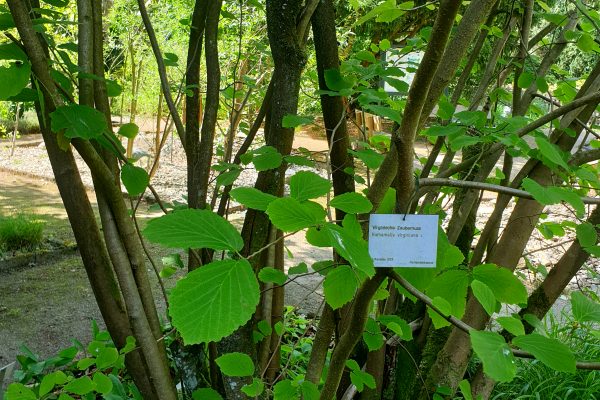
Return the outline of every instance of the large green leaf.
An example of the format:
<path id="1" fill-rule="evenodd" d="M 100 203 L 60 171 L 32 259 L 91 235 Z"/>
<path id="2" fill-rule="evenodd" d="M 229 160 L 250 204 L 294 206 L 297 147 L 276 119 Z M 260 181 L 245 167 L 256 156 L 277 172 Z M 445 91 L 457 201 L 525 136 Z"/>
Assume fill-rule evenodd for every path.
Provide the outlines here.
<path id="1" fill-rule="evenodd" d="M 541 154 L 553 163 L 562 167 L 567 170 L 569 170 L 569 167 L 556 146 L 548 141 L 545 137 L 539 136 L 535 138 L 535 141 Z"/>
<path id="2" fill-rule="evenodd" d="M 121 125 L 118 131 L 118 134 L 128 138 L 131 139 L 135 138 L 139 132 L 139 126 L 134 123 L 128 123 Z"/>
<path id="3" fill-rule="evenodd" d="M 323 178 L 314 172 L 308 171 L 299 171 L 290 178 L 290 196 L 301 202 L 305 200 L 321 197 L 326 195 L 331 190 L 331 184 L 328 179 Z"/>
<path id="4" fill-rule="evenodd" d="M 283 116 L 282 123 L 282 127 L 287 128 L 295 128 L 299 126 L 311 124 L 315 121 L 313 117 L 301 116 L 290 114 Z"/>
<path id="5" fill-rule="evenodd" d="M 231 352 L 223 355 L 217 358 L 215 361 L 224 375 L 240 377 L 251 376 L 254 374 L 255 367 L 251 358 L 247 354 L 238 352 Z"/>
<path id="6" fill-rule="evenodd" d="M 503 303 L 516 304 L 527 304 L 527 292 L 525 287 L 519 279 L 508 269 L 499 267 L 493 264 L 482 264 L 474 268 L 473 273 L 473 277 L 487 285 L 493 292 L 497 300 Z"/>
<path id="7" fill-rule="evenodd" d="M 175 248 L 208 248 L 216 250 L 225 250 L 240 251 L 243 246 L 243 241 L 240 235 L 233 225 L 222 217 L 209 210 L 187 209 L 168 214 L 150 221 L 143 232 L 146 238 L 152 242 Z"/>
<path id="8" fill-rule="evenodd" d="M 31 389 L 20 383 L 11 383 L 8 387 L 5 394 L 7 400 L 35 400 L 39 398 Z"/>
<path id="9" fill-rule="evenodd" d="M 535 181 L 529 178 L 525 178 L 522 183 L 523 189 L 530 193 L 534 198 L 535 200 L 544 205 L 550 205 L 559 203 L 564 201 L 572 205 L 576 210 L 578 217 L 582 217 L 585 211 L 585 207 L 583 202 L 577 193 L 568 188 L 554 187 L 543 187 Z"/>
<path id="10" fill-rule="evenodd" d="M 101 136 L 103 132 L 107 131 L 107 128 L 105 116 L 99 111 L 88 106 L 75 104 L 72 104 L 60 107 L 50 114 L 52 131 L 56 133 L 64 129 L 64 135 L 68 138 L 73 138 L 92 139 Z"/>
<path id="11" fill-rule="evenodd" d="M 367 213 L 371 211 L 373 207 L 371 203 L 367 198 L 360 194 L 355 192 L 349 192 L 334 197 L 330 202 L 330 206 L 343 211 L 350 214 Z"/>
<path id="12" fill-rule="evenodd" d="M 253 157 L 252 161 L 257 171 L 263 171 L 276 168 L 280 166 L 283 159 L 281 154 L 273 147 L 269 146 L 264 146 L 260 148 L 253 151 Z"/>
<path id="13" fill-rule="evenodd" d="M 345 77 L 341 75 L 340 70 L 336 68 L 337 69 L 331 69 L 325 70 L 324 75 L 325 81 L 329 90 L 336 91 L 340 91 L 344 89 L 351 89 L 354 84 L 353 80 L 349 77 Z"/>
<path id="14" fill-rule="evenodd" d="M 493 379 L 499 382 L 507 382 L 512 380 L 516 374 L 516 368 L 515 359 L 509 347 L 502 336 L 494 332 L 471 330 L 470 335 L 473 350 L 482 361 L 484 372 Z"/>
<path id="15" fill-rule="evenodd" d="M 576 291 L 571 294 L 571 303 L 572 307 L 573 315 L 577 321 L 582 322 L 592 321 L 593 322 L 600 322 L 600 304 L 597 302 L 595 302 L 587 297 L 580 291 Z"/>
<path id="16" fill-rule="evenodd" d="M 149 178 L 148 174 L 145 169 L 135 166 L 131 164 L 127 163 L 123 167 L 121 171 L 121 178 L 126 189 L 130 196 L 136 196 L 144 192 L 149 183 Z"/>
<path id="17" fill-rule="evenodd" d="M 269 204 L 277 198 L 277 197 L 263 192 L 255 188 L 247 187 L 242 187 L 231 190 L 230 195 L 233 199 L 249 208 L 258 210 L 262 211 L 266 211 Z"/>
<path id="18" fill-rule="evenodd" d="M 170 313 L 173 324 L 181 334 L 186 344 L 204 343 L 213 341 L 215 342 L 232 333 L 251 318 L 256 309 L 260 296 L 259 286 L 252 268 L 247 260 L 224 260 L 210 263 L 192 271 L 184 278 L 177 283 L 170 296 Z"/>
<path id="19" fill-rule="evenodd" d="M 522 349 L 531 353 L 544 364 L 557 371 L 573 373 L 576 371 L 576 361 L 574 356 L 568 347 L 555 339 L 546 337 L 536 333 L 515 337 L 511 342 Z"/>
<path id="20" fill-rule="evenodd" d="M 12 62 L 5 66 L 0 67 L 0 101 L 3 101 L 17 95 L 27 86 L 31 72 L 31 65 L 27 62 Z"/>
<path id="21" fill-rule="evenodd" d="M 372 149 L 362 149 L 357 151 L 351 150 L 347 151 L 352 154 L 363 162 L 368 168 L 375 169 L 379 168 L 384 159 L 384 155 L 377 152 Z"/>
<path id="22" fill-rule="evenodd" d="M 525 331 L 524 326 L 521 320 L 512 316 L 505 316 L 496 318 L 496 321 L 506 330 L 515 336 L 524 335 Z"/>
<path id="23" fill-rule="evenodd" d="M 6 43 L 0 44 L 0 60 L 16 60 L 24 62 L 28 61 L 27 56 L 23 50 L 15 43 Z"/>
<path id="24" fill-rule="evenodd" d="M 473 280 L 471 283 L 471 287 L 473 294 L 486 311 L 490 316 L 495 312 L 497 303 L 496 298 L 492 290 L 484 283 L 478 280 Z"/>
<path id="25" fill-rule="evenodd" d="M 266 213 L 268 214 L 271 221 L 276 227 L 286 232 L 290 232 L 300 230 L 324 222 L 325 212 L 320 206 L 309 202 L 301 203 L 297 200 L 293 198 L 286 198 L 279 198 L 271 202 L 267 208 Z"/>
<path id="26" fill-rule="evenodd" d="M 196 389 L 192 394 L 192 399 L 195 400 L 223 400 L 222 396 L 215 390 L 211 388 L 199 388 L 201 389 Z"/>
<path id="27" fill-rule="evenodd" d="M 460 250 L 455 246 L 449 243 L 447 236 L 441 227 L 438 230 L 438 245 L 436 259 L 436 268 L 399 268 L 395 270 L 406 279 L 414 286 L 421 291 L 425 291 L 436 276 L 446 269 L 451 268 L 460 264 L 464 260 L 464 256 Z M 402 288 L 399 289 L 405 295 L 414 300 L 415 298 Z"/>
<path id="28" fill-rule="evenodd" d="M 466 127 L 452 124 L 443 126 L 439 125 L 434 125 L 424 132 L 425 135 L 438 137 L 439 136 L 449 136 L 456 137 L 460 135 L 465 133 L 467 128 Z"/>
<path id="29" fill-rule="evenodd" d="M 587 222 L 577 225 L 576 229 L 577 239 L 582 248 L 594 246 L 597 242 L 597 234 L 595 229 L 593 225 Z"/>
<path id="30" fill-rule="evenodd" d="M 261 282 L 268 283 L 274 283 L 278 285 L 283 285 L 287 279 L 286 274 L 282 271 L 279 270 L 272 267 L 264 267 L 260 269 L 258 276 Z"/>
<path id="31" fill-rule="evenodd" d="M 432 298 L 440 297 L 447 301 L 450 305 L 450 314 L 458 318 L 463 316 L 465 309 L 466 298 L 469 281 L 468 273 L 464 270 L 457 269 L 447 271 L 434 278 L 426 291 L 427 295 Z M 451 324 L 434 311 L 428 308 L 429 314 L 433 322 L 436 329 Z"/>
<path id="32" fill-rule="evenodd" d="M 374 275 L 375 271 L 373 261 L 369 253 L 367 242 L 362 239 L 358 239 L 346 230 L 334 224 L 328 223 L 323 227 L 330 237 L 332 245 L 339 255 L 350 263 L 352 267 L 370 277 Z"/>
<path id="33" fill-rule="evenodd" d="M 360 281 L 355 271 L 350 267 L 346 265 L 341 265 L 331 270 L 327 275 L 323 284 L 325 299 L 330 306 L 334 309 L 338 309 L 351 300 L 354 296 L 359 285 Z"/>

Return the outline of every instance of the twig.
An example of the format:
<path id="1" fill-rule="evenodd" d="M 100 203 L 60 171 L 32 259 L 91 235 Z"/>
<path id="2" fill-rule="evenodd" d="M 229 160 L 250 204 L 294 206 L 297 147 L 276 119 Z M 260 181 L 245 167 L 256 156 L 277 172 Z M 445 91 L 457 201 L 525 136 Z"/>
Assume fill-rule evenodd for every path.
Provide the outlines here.
<path id="1" fill-rule="evenodd" d="M 451 315 L 447 315 L 434 305 L 431 299 L 426 295 L 417 289 L 405 279 L 396 272 L 391 269 L 389 273 L 390 278 L 394 280 L 407 290 L 411 294 L 420 300 L 443 318 L 459 329 L 468 334 L 472 331 L 476 331 L 477 330 L 461 320 Z M 576 368 L 590 370 L 600 370 L 600 362 L 577 361 Z M 536 359 L 534 355 L 525 351 L 511 348 L 511 351 L 516 357 Z"/>
<path id="2" fill-rule="evenodd" d="M 419 180 L 419 187 L 432 186 L 447 186 L 461 188 L 477 189 L 496 192 L 527 199 L 535 199 L 529 192 L 504 186 L 481 182 L 458 180 L 442 178 L 427 178 Z M 600 197 L 581 197 L 582 202 L 585 204 L 600 204 Z"/>

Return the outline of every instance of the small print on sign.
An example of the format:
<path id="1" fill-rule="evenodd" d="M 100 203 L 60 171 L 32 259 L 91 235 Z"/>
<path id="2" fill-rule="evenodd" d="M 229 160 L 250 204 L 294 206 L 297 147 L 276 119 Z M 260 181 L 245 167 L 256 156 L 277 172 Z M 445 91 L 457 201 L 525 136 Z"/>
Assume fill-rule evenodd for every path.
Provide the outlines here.
<path id="1" fill-rule="evenodd" d="M 376 267 L 408 267 L 435 268 L 436 264 L 438 228 L 438 215 L 390 214 L 371 214 L 369 225 L 369 252 Z"/>

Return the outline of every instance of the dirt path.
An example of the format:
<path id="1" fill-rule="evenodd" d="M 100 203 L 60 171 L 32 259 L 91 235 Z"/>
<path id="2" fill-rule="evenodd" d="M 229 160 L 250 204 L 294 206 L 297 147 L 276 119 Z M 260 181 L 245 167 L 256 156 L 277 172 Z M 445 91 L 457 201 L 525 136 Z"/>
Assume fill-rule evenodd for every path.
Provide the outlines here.
<path id="1" fill-rule="evenodd" d="M 73 338 L 85 343 L 91 340 L 91 322 L 95 319 L 101 326 L 101 316 L 90 288 L 79 253 L 73 252 L 54 258 L 45 258 L 24 267 L 0 273 L 0 366 L 13 362 L 19 351 L 19 347 L 24 344 L 43 357 L 52 356 L 57 350 L 70 346 Z M 0 170 L 0 214 L 7 215 L 20 211 L 35 214 L 46 221 L 45 235 L 66 243 L 75 242 L 55 182 Z M 286 304 L 297 306 L 307 313 L 316 313 L 322 302 L 321 275 L 315 274 L 290 283 L 286 295 Z M 295 258 L 286 258 L 286 264 L 288 268 L 301 262 L 311 263 L 315 260 L 331 257 L 327 249 L 308 249 L 302 233 L 286 240 L 286 245 Z M 158 259 L 169 252 L 165 249 L 149 245 L 154 257 Z M 173 286 L 179 277 L 175 276 L 164 282 L 168 286 Z M 237 214 L 232 222 L 241 226 L 242 216 Z M 155 294 L 159 294 L 154 275 L 148 271 L 155 286 Z M 164 302 L 157 296 L 158 307 L 164 311 Z M 150 214 L 143 212 L 140 216 L 142 223 Z M 88 196 L 94 201 L 94 196 L 91 191 Z"/>

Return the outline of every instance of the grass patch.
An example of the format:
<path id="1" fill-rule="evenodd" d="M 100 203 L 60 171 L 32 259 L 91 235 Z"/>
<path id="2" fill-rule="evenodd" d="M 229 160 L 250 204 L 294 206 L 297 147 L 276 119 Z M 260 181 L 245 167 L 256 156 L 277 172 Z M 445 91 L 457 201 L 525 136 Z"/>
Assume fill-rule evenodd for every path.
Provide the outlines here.
<path id="1" fill-rule="evenodd" d="M 497 385 L 490 399 L 497 400 L 523 400 L 527 399 L 562 400 L 593 400 L 600 399 L 600 371 L 594 371 L 578 370 L 575 374 L 571 374 L 554 371 L 537 360 L 526 360 L 518 359 L 517 377 L 511 382 Z M 562 320 L 558 321 L 550 314 L 547 325 L 547 335 L 564 343 L 570 347 L 578 360 L 595 361 L 600 360 L 600 336 L 595 334 L 594 330 L 578 325 L 571 316 L 563 312 Z"/>
<path id="2" fill-rule="evenodd" d="M 31 250 L 37 247 L 41 242 L 43 238 L 43 231 L 45 223 L 35 216 L 21 213 L 13 216 L 0 216 L 0 249 L 7 251 L 22 250 L 20 249 Z"/>

